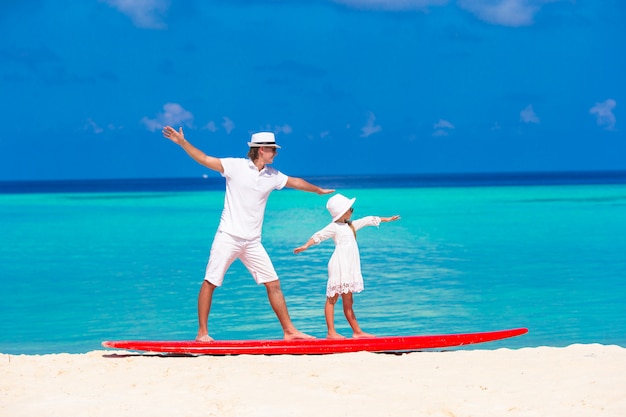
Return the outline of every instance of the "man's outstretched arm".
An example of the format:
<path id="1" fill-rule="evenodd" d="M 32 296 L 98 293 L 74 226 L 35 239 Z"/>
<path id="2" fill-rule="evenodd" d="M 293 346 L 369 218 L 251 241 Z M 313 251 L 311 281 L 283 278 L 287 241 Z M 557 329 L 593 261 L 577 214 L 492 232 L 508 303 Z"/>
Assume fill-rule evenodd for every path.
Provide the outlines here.
<path id="1" fill-rule="evenodd" d="M 318 186 L 312 184 L 301 178 L 293 177 L 288 177 L 287 184 L 286 182 L 286 187 L 295 189 L 303 191 L 311 192 L 319 194 L 329 194 L 335 192 L 335 189 L 325 189 Z"/>
<path id="2" fill-rule="evenodd" d="M 213 157 L 206 154 L 192 145 L 185 139 L 182 127 L 177 131 L 169 126 L 165 126 L 162 132 L 164 137 L 181 146 L 190 157 L 200 164 L 218 172 L 223 173 L 224 170 L 221 162 L 219 158 Z"/>

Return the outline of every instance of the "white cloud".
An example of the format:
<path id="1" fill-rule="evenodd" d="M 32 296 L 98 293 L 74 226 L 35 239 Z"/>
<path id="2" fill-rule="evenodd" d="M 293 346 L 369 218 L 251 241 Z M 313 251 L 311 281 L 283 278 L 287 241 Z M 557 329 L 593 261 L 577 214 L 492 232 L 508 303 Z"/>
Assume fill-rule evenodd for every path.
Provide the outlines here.
<path id="1" fill-rule="evenodd" d="M 274 131 L 274 133 L 280 133 L 291 134 L 293 130 L 291 126 L 287 124 L 286 124 L 282 126 L 275 126 Z"/>
<path id="2" fill-rule="evenodd" d="M 595 115 L 598 126 L 604 126 L 606 130 L 612 130 L 615 128 L 616 120 L 615 116 L 612 111 L 616 106 L 616 101 L 612 99 L 608 99 L 601 103 L 596 103 L 589 111 L 589 113 Z"/>
<path id="3" fill-rule="evenodd" d="M 515 27 L 528 26 L 534 24 L 534 18 L 544 4 L 556 1 L 554 0 L 458 0 L 458 6 L 470 12 L 482 20 L 492 24 Z"/>
<path id="4" fill-rule="evenodd" d="M 229 118 L 225 116 L 223 116 L 223 121 L 222 125 L 228 134 L 232 133 L 231 132 L 235 127 L 234 122 Z"/>
<path id="5" fill-rule="evenodd" d="M 186 110 L 180 105 L 176 103 L 166 103 L 163 107 L 164 113 L 159 113 L 155 119 L 150 119 L 147 117 L 142 118 L 141 122 L 151 131 L 157 131 L 167 125 L 174 127 L 178 125 L 184 124 L 189 127 L 192 127 L 192 123 L 194 118 L 192 113 Z"/>
<path id="6" fill-rule="evenodd" d="M 433 125 L 434 132 L 433 130 L 432 136 L 437 137 L 447 136 L 449 135 L 449 131 L 450 129 L 454 129 L 455 127 L 452 123 L 444 119 L 440 119 L 438 122 Z"/>
<path id="7" fill-rule="evenodd" d="M 538 117 L 535 113 L 532 105 L 528 105 L 527 107 L 520 112 L 520 120 L 526 123 L 534 123 L 538 124 L 540 123 L 540 119 Z"/>
<path id="8" fill-rule="evenodd" d="M 107 130 L 112 131 L 116 130 L 120 130 L 124 127 L 120 126 L 116 126 L 112 123 L 108 123 L 105 128 L 101 126 L 91 118 L 88 118 L 85 122 L 83 126 L 83 130 L 92 132 L 95 134 L 101 134 Z"/>
<path id="9" fill-rule="evenodd" d="M 430 6 L 438 6 L 447 4 L 449 0 L 331 0 L 336 3 L 343 4 L 347 6 L 362 9 L 391 10 L 395 11 L 408 10 L 423 10 Z"/>
<path id="10" fill-rule="evenodd" d="M 230 134 L 235 127 L 235 125 L 233 121 L 229 118 L 224 116 L 223 118 L 222 116 L 223 121 L 221 125 L 226 131 L 227 134 Z M 208 130 L 213 133 L 214 133 L 219 130 L 219 128 L 216 123 L 215 121 L 211 120 L 207 124 L 206 123 L 202 129 Z"/>
<path id="11" fill-rule="evenodd" d="M 166 26 L 162 19 L 165 15 L 170 5 L 170 0 L 99 0 L 118 10 L 122 13 L 130 17 L 133 22 L 137 27 L 149 29 L 164 29 Z"/>
<path id="12" fill-rule="evenodd" d="M 434 124 L 433 128 L 436 129 L 444 128 L 453 129 L 455 128 L 453 124 L 446 120 L 442 119 L 441 119 L 436 123 Z"/>
<path id="13" fill-rule="evenodd" d="M 362 128 L 361 126 L 361 133 L 360 137 L 367 137 L 382 130 L 382 127 L 379 125 L 375 125 L 375 115 L 371 112 L 369 112 L 368 117 L 368 119 L 366 123 Z"/>
<path id="14" fill-rule="evenodd" d="M 96 134 L 104 133 L 104 129 L 97 124 L 93 119 L 89 118 L 85 121 L 84 130 L 89 130 Z"/>
<path id="15" fill-rule="evenodd" d="M 457 6 L 473 14 L 479 19 L 492 24 L 515 27 L 528 26 L 534 24 L 534 18 L 544 4 L 563 0 L 457 0 Z M 431 6 L 444 6 L 450 2 L 446 0 L 332 0 L 333 2 L 345 5 L 356 9 L 397 11 L 426 10 Z"/>
<path id="16" fill-rule="evenodd" d="M 217 131 L 218 129 L 214 121 L 209 121 L 204 127 L 204 129 L 208 130 L 213 133 Z"/>

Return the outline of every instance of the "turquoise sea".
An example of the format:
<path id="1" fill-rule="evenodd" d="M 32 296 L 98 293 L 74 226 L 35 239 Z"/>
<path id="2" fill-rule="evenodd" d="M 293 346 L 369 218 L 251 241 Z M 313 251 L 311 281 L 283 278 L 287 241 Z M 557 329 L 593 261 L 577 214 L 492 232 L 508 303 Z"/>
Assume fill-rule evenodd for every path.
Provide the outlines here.
<path id="1" fill-rule="evenodd" d="M 337 178 L 308 178 L 357 199 L 354 216 L 401 214 L 402 220 L 359 231 L 365 290 L 355 296 L 355 311 L 364 330 L 379 335 L 441 334 L 528 327 L 528 335 L 476 346 L 482 349 L 557 346 L 586 343 L 626 345 L 626 185 L 621 181 L 585 181 L 580 179 L 543 181 L 539 176 L 520 181 L 504 178 L 424 179 L 416 181 Z M 196 298 L 223 203 L 223 182 L 219 177 L 206 180 L 160 180 L 0 184 L 0 352 L 16 354 L 77 353 L 100 349 L 102 340 L 133 339 L 193 339 L 196 331 Z M 330 221 L 324 206 L 328 197 L 290 190 L 273 192 L 266 211 L 263 240 L 279 274 L 292 319 L 299 329 L 322 338 L 326 331 L 323 313 L 326 265 L 334 246 L 329 241 L 296 256 L 291 251 Z M 216 291 L 210 322 L 210 334 L 217 339 L 281 338 L 281 329 L 268 304 L 264 288 L 257 285 L 238 261 L 227 274 L 224 286 Z M 339 307 L 336 319 L 340 332 L 351 334 Z"/>

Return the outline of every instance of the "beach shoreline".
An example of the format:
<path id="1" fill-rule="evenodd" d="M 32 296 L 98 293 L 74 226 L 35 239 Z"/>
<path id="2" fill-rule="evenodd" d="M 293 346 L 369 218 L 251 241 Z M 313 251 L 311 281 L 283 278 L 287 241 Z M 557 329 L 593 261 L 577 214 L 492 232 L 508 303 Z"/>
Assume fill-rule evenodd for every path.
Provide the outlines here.
<path id="1" fill-rule="evenodd" d="M 614 345 L 576 344 L 564 348 L 540 347 L 518 349 L 427 351 L 396 355 L 363 352 L 312 356 L 294 355 L 256 356 L 170 356 L 114 350 L 99 350 L 81 354 L 16 355 L 0 353 L 0 415 L 13 416 L 141 416 L 145 415 L 190 416 L 388 416 L 621 416 L 626 415 L 626 348 Z"/>

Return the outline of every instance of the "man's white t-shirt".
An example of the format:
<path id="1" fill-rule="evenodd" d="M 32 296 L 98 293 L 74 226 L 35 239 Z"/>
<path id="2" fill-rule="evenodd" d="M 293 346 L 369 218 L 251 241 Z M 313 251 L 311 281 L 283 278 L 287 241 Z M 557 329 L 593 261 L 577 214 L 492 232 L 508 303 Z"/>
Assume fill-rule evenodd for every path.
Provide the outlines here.
<path id="1" fill-rule="evenodd" d="M 226 180 L 225 200 L 218 230 L 243 239 L 250 240 L 259 239 L 261 235 L 265 208 L 271 191 L 284 188 L 289 177 L 274 168 L 267 166 L 260 171 L 249 158 L 221 158 L 221 162 L 224 170 L 222 175 Z"/>

